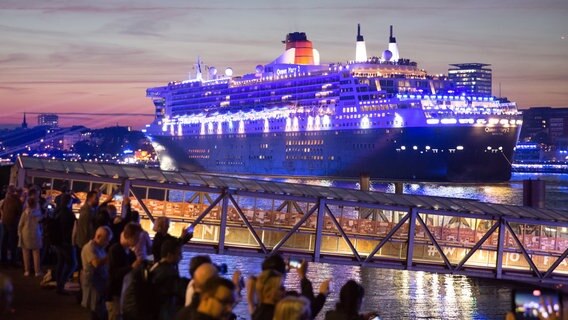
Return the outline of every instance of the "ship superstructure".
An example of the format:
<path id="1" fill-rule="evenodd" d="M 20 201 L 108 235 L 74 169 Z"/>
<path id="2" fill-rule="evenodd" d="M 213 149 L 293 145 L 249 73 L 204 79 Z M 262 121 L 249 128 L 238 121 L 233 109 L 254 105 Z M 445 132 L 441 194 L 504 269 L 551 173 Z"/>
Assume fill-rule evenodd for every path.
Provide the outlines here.
<path id="1" fill-rule="evenodd" d="M 284 53 L 268 65 L 257 65 L 253 73 L 235 77 L 229 67 L 221 75 L 211 66 L 201 76 L 201 66 L 198 60 L 195 79 L 170 83 L 164 87 L 148 88 L 147 93 L 156 106 L 156 118 L 147 131 L 160 158 L 162 169 L 171 170 L 180 169 L 239 174 L 299 176 L 354 177 L 367 174 L 374 178 L 414 180 L 501 181 L 510 179 L 511 161 L 521 122 L 515 103 L 489 96 L 470 96 L 458 91 L 453 81 L 442 75 L 430 75 L 411 60 L 398 58 L 399 53 L 392 27 L 388 47 L 379 57 L 367 57 L 365 42 L 358 27 L 355 59 L 344 63 L 320 64 L 320 55 L 303 32 L 287 34 Z"/>

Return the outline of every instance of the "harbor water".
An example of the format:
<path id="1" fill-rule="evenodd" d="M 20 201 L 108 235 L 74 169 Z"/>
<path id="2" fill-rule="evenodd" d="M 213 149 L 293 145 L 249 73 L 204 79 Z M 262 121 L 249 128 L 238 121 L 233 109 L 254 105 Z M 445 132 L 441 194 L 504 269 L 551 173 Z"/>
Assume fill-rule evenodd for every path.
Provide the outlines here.
<path id="1" fill-rule="evenodd" d="M 317 319 L 323 319 L 325 311 L 333 309 L 338 300 L 341 286 L 349 279 L 353 279 L 361 283 L 365 289 L 365 297 L 361 311 L 377 311 L 383 319 L 504 319 L 506 312 L 512 310 L 512 296 L 513 290 L 527 285 L 508 282 L 431 273 L 315 263 L 311 263 L 307 275 L 312 281 L 316 291 L 323 280 L 331 278 L 331 292 L 324 308 Z M 522 181 L 526 179 L 539 179 L 547 181 L 546 202 L 548 208 L 564 209 L 568 207 L 568 175 L 524 174 L 514 174 L 510 182 L 495 184 L 442 184 L 420 183 L 404 185 L 404 193 L 413 194 L 473 199 L 485 202 L 522 205 Z M 227 263 L 229 274 L 238 268 L 246 277 L 260 273 L 261 258 L 226 256 L 213 256 L 214 263 Z M 349 188 L 358 188 L 358 181 L 304 180 L 288 179 L 283 181 Z M 299 290 L 299 279 L 296 273 L 291 271 L 286 278 L 286 288 Z M 371 189 L 377 191 L 394 192 L 394 186 L 388 183 L 372 182 Z M 189 260 L 195 253 L 185 251 L 183 260 L 180 264 L 180 272 L 187 277 Z M 243 299 L 236 307 L 235 311 L 240 319 L 249 319 L 246 303 Z"/>

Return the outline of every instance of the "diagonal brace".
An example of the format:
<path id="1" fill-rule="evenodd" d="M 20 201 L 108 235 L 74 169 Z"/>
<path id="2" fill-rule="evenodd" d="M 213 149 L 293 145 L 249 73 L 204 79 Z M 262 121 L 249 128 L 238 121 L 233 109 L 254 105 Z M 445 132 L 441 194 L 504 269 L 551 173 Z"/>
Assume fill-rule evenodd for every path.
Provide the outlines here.
<path id="1" fill-rule="evenodd" d="M 566 249 L 562 254 L 551 266 L 546 272 L 543 276 L 543 278 L 548 278 L 554 271 L 564 260 L 568 255 L 568 249 Z"/>
<path id="2" fill-rule="evenodd" d="M 361 261 L 361 257 L 360 256 L 348 237 L 330 209 L 326 203 L 325 208 L 336 227 L 354 254 L 356 258 L 359 262 Z"/>
<path id="3" fill-rule="evenodd" d="M 367 257 L 364 262 L 369 262 L 374 256 L 393 236 L 404 224 L 409 218 L 411 214 L 407 214 L 398 222 L 396 226 L 389 231 L 389 232 L 380 242 L 375 248 Z"/>
<path id="4" fill-rule="evenodd" d="M 498 221 L 493 224 L 493 225 L 486 233 L 471 249 L 468 253 L 459 263 L 455 268 L 454 271 L 459 271 L 463 266 L 483 244 L 494 232 L 499 226 L 499 221 Z"/>
<path id="5" fill-rule="evenodd" d="M 505 225 L 507 229 L 508 229 L 517 245 L 519 246 L 523 254 L 523 255 L 526 259 L 534 273 L 536 274 L 539 279 L 542 279 L 542 275 L 534 263 L 532 259 L 517 236 L 513 231 L 512 228 L 508 222 L 509 221 L 505 221 Z"/>
<path id="6" fill-rule="evenodd" d="M 230 200 L 233 204 L 239 215 L 247 227 L 249 231 L 250 232 L 257 243 L 261 248 L 264 254 L 265 254 L 269 251 L 267 249 L 256 232 L 253 227 L 244 214 L 234 198 L 233 198 L 231 194 L 227 194 Z"/>
<path id="7" fill-rule="evenodd" d="M 441 247 L 436 240 L 423 220 L 419 214 L 415 216 L 418 218 L 417 219 L 424 229 L 430 240 L 438 250 L 446 265 L 449 270 L 453 271 L 452 265 L 444 253 Z"/>
<path id="8" fill-rule="evenodd" d="M 310 216 L 318 209 L 317 203 L 299 220 L 287 234 L 274 246 L 272 250 L 272 254 L 276 253 L 289 239 L 301 226 L 301 225 L 305 223 Z"/>
<path id="9" fill-rule="evenodd" d="M 207 214 L 218 205 L 218 204 L 226 195 L 226 191 L 223 191 L 204 211 L 192 222 L 190 226 L 194 227 L 202 221 Z"/>

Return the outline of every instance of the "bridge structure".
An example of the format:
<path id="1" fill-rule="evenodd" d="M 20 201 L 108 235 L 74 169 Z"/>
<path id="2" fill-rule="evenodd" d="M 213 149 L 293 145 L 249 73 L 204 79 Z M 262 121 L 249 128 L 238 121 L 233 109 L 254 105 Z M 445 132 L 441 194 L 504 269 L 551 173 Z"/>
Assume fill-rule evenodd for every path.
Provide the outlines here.
<path id="1" fill-rule="evenodd" d="M 108 197 L 117 190 L 130 197 L 132 207 L 143 213 L 142 226 L 151 233 L 152 223 L 157 216 L 167 216 L 172 220 L 171 234 L 177 234 L 190 225 L 195 227 L 194 236 L 188 245 L 191 250 L 220 254 L 266 256 L 279 252 L 283 254 L 318 262 L 432 272 L 550 284 L 568 284 L 568 211 L 543 209 L 488 203 L 464 199 L 372 192 L 338 188 L 239 178 L 192 172 L 173 172 L 150 168 L 87 162 L 71 162 L 20 157 L 13 169 L 12 182 L 20 186 L 30 183 L 45 186 L 49 195 L 55 196 L 62 184 L 68 184 L 80 199 L 84 199 L 88 190 L 99 189 Z"/>

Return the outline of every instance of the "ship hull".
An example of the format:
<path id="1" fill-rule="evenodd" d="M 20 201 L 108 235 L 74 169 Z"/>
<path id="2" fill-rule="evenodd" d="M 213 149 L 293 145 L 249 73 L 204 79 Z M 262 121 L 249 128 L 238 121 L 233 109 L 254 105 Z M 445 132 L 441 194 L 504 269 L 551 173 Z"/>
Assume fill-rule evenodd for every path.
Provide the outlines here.
<path id="1" fill-rule="evenodd" d="M 368 175 L 374 179 L 417 181 L 487 182 L 500 182 L 509 180 L 511 176 L 511 161 L 520 127 L 448 126 L 425 127 L 354 130 L 293 132 L 242 134 L 179 136 L 158 135 L 150 137 L 155 144 L 163 169 L 173 169 L 229 174 L 272 176 L 308 176 L 342 178 L 357 178 L 362 175 Z"/>

